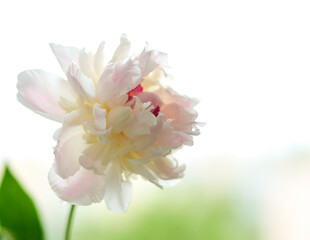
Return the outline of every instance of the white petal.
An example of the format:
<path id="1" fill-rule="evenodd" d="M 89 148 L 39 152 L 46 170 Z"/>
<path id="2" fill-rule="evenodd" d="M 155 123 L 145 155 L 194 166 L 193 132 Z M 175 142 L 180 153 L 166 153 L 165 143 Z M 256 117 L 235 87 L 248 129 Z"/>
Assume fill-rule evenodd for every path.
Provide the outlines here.
<path id="1" fill-rule="evenodd" d="M 127 159 L 127 162 L 132 165 L 137 166 L 142 166 L 150 162 L 150 159 Z"/>
<path id="2" fill-rule="evenodd" d="M 101 131 L 106 129 L 106 117 L 107 113 L 106 109 L 102 109 L 99 104 L 94 104 L 93 109 L 93 114 L 94 118 L 95 126 L 97 130 Z"/>
<path id="3" fill-rule="evenodd" d="M 150 171 L 146 168 L 142 166 L 137 165 L 132 163 L 134 161 L 129 161 L 131 164 L 132 169 L 136 172 L 135 173 L 140 175 L 157 186 L 160 188 L 162 188 L 163 187 L 159 184 L 158 177 L 157 177 Z"/>
<path id="4" fill-rule="evenodd" d="M 122 179 L 121 175 L 120 164 L 116 162 L 112 163 L 112 164 L 106 179 L 106 188 L 104 198 L 105 201 L 107 206 L 112 212 L 117 213 L 123 212 L 127 210 L 131 197 L 132 191 L 132 187 L 130 182 L 126 182 Z"/>
<path id="5" fill-rule="evenodd" d="M 117 134 L 121 132 L 130 119 L 132 113 L 132 109 L 130 107 L 126 107 L 120 106 L 111 109 L 107 117 L 107 124 L 109 128 L 112 127 L 112 132 Z"/>
<path id="6" fill-rule="evenodd" d="M 102 74 L 99 79 L 97 89 L 98 97 L 101 103 L 105 103 L 110 100 L 118 98 L 123 95 L 128 93 L 128 92 L 136 87 L 140 82 L 140 74 L 141 72 L 138 66 L 138 62 L 130 59 L 124 63 L 112 64 L 107 66 Z"/>
<path id="7" fill-rule="evenodd" d="M 84 120 L 84 126 L 88 129 L 90 134 L 93 135 L 97 135 L 97 139 L 98 141 L 103 143 L 104 144 L 109 144 L 110 142 L 109 138 L 108 137 L 111 133 L 111 128 L 107 129 L 99 130 L 98 131 L 96 127 L 93 119 L 88 119 Z M 91 135 L 87 135 L 86 139 L 90 140 Z"/>
<path id="8" fill-rule="evenodd" d="M 119 97 L 120 98 L 112 99 L 106 102 L 106 103 L 110 108 L 114 108 L 118 106 L 122 106 L 126 104 L 128 100 L 128 95 L 126 94 Z"/>
<path id="9" fill-rule="evenodd" d="M 142 81 L 141 85 L 145 91 L 149 92 L 153 92 L 159 89 L 161 85 L 160 82 L 166 79 L 167 76 L 163 70 L 159 68 L 157 68 L 149 74 L 147 76 L 143 77 L 143 81 Z"/>
<path id="10" fill-rule="evenodd" d="M 75 111 L 70 113 L 65 116 L 62 128 L 58 134 L 57 145 L 54 150 L 55 156 L 55 167 L 58 175 L 63 178 L 66 178 L 73 175 L 80 169 L 79 158 L 83 151 L 87 146 L 83 138 L 85 133 L 83 127 L 80 123 L 83 115 L 80 111 Z"/>
<path id="11" fill-rule="evenodd" d="M 150 134 L 150 129 L 151 127 L 156 125 L 156 117 L 150 112 L 146 110 L 142 111 L 133 113 L 133 117 L 131 121 L 126 126 L 124 130 L 124 134 L 128 137 L 132 139 L 136 138 L 143 135 Z"/>
<path id="12" fill-rule="evenodd" d="M 81 70 L 83 73 L 84 74 L 90 78 L 91 78 L 94 80 L 96 80 L 98 76 L 97 76 L 94 65 L 94 55 L 90 52 L 86 52 L 85 49 L 82 49 L 80 52 L 78 60 L 79 68 L 80 66 Z"/>
<path id="13" fill-rule="evenodd" d="M 75 92 L 81 97 L 85 100 L 95 99 L 96 97 L 96 91 L 95 86 L 93 80 L 87 77 L 82 73 L 77 65 L 73 62 L 69 65 L 67 76 L 70 85 Z"/>
<path id="14" fill-rule="evenodd" d="M 117 48 L 115 51 L 113 56 L 111 60 L 110 61 L 111 63 L 118 62 L 122 61 L 123 60 L 128 57 L 131 45 L 125 34 L 124 33 L 121 37 L 119 46 Z"/>
<path id="15" fill-rule="evenodd" d="M 108 163 L 114 159 L 114 155 L 115 153 L 112 148 L 108 145 L 104 145 L 100 143 L 95 143 L 91 144 L 88 144 L 87 149 L 86 147 L 79 159 L 80 164 L 85 168 L 89 170 L 93 170 L 96 174 L 101 175 L 105 175 L 105 171 L 108 165 Z"/>
<path id="16" fill-rule="evenodd" d="M 184 164 L 179 166 L 177 161 L 166 158 L 159 158 L 153 161 L 155 167 L 151 169 L 162 179 L 167 180 L 182 178 L 184 175 L 185 166 Z M 176 163 L 175 167 L 174 165 L 173 167 L 173 163 Z"/>
<path id="17" fill-rule="evenodd" d="M 99 76 L 102 74 L 102 73 L 104 69 L 104 56 L 103 51 L 105 43 L 106 42 L 102 42 L 99 46 L 96 53 L 94 57 L 94 67 L 98 77 Z"/>
<path id="18" fill-rule="evenodd" d="M 55 172 L 54 166 L 50 171 L 48 177 L 51 188 L 55 191 L 59 198 L 72 204 L 81 205 L 89 205 L 93 203 L 97 203 L 102 201 L 104 195 L 105 187 L 105 177 L 101 175 L 97 175 L 93 173 L 93 171 L 82 168 L 72 176 L 66 179 L 64 179 L 57 175 L 56 170 Z"/>
<path id="19" fill-rule="evenodd" d="M 72 61 L 77 62 L 78 62 L 78 58 L 80 51 L 80 49 L 73 47 L 69 47 L 50 43 L 50 46 L 65 74 L 67 72 L 69 65 Z"/>
<path id="20" fill-rule="evenodd" d="M 69 101 L 74 101 L 75 97 L 73 96 L 69 86 L 65 80 L 56 75 L 37 69 L 38 70 L 29 70 L 22 72 L 18 75 L 18 81 L 17 86 L 18 92 L 17 97 L 20 102 L 27 107 L 39 114 L 52 120 L 61 121 L 66 111 L 62 108 L 61 103 L 62 100 Z"/>

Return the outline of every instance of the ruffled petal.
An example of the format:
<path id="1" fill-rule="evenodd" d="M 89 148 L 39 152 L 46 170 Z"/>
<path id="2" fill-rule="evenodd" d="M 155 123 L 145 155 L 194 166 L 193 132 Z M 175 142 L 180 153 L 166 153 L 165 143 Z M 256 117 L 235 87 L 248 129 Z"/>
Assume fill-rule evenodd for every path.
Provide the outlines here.
<path id="1" fill-rule="evenodd" d="M 153 71 L 159 66 L 163 66 L 167 65 L 167 54 L 154 50 L 149 50 L 149 48 L 148 43 L 140 55 L 138 59 L 139 59 L 141 71 L 141 76 L 144 77 L 146 76 Z"/>
<path id="2" fill-rule="evenodd" d="M 93 203 L 101 202 L 104 196 L 105 186 L 106 182 L 104 176 L 94 174 L 93 171 L 82 168 L 72 176 L 68 178 L 64 179 L 60 177 L 54 167 L 50 171 L 48 177 L 51 188 L 53 189 L 59 198 L 63 200 L 72 204 L 81 205 L 89 205 Z"/>
<path id="3" fill-rule="evenodd" d="M 116 99 L 123 95 L 128 93 L 128 92 L 136 87 L 140 82 L 140 76 L 141 72 L 138 66 L 138 62 L 130 59 L 123 63 L 113 64 L 106 67 L 104 71 L 100 77 L 98 81 L 97 91 L 98 97 L 102 104 L 112 99 Z"/>
<path id="4" fill-rule="evenodd" d="M 58 76 L 57 75 L 40 70 L 36 69 L 37 70 L 29 70 L 22 72 L 18 75 L 18 81 L 17 86 L 18 92 L 17 97 L 20 102 L 27 107 L 39 114 L 50 119 L 55 120 L 60 122 L 66 111 L 63 107 L 62 103 L 71 102 L 75 102 L 75 97 L 70 89 L 67 82 Z"/>
<path id="5" fill-rule="evenodd" d="M 119 107 L 112 108 L 109 113 L 107 117 L 107 126 L 112 128 L 112 132 L 116 134 L 120 133 L 124 128 L 129 121 L 130 121 L 132 114 L 132 110 L 130 107 L 124 106 L 117 106 Z"/>
<path id="6" fill-rule="evenodd" d="M 83 118 L 83 112 L 79 111 L 75 111 L 66 115 L 63 122 L 63 125 L 60 131 L 57 135 L 57 144 L 54 150 L 55 158 L 55 169 L 58 175 L 63 178 L 67 178 L 73 175 L 80 169 L 79 158 L 83 150 L 87 147 L 86 142 L 82 139 L 85 133 L 82 125 L 80 124 Z"/>
<path id="7" fill-rule="evenodd" d="M 73 90 L 82 98 L 87 101 L 91 100 L 96 98 L 96 91 L 95 86 L 93 80 L 87 77 L 82 73 L 77 65 L 73 62 L 69 65 L 69 67 L 67 73 L 67 75 L 68 81 Z"/>
<path id="8" fill-rule="evenodd" d="M 162 189 L 162 186 L 159 184 L 158 177 L 153 174 L 150 170 L 145 167 L 133 164 L 131 164 L 132 169 L 134 170 L 136 174 L 138 174 L 144 178 L 157 186 Z"/>
<path id="9" fill-rule="evenodd" d="M 127 124 L 123 131 L 126 136 L 132 139 L 134 139 L 144 135 L 149 134 L 151 133 L 150 129 L 151 127 L 156 125 L 156 118 L 153 113 L 150 112 L 146 110 L 143 110 L 138 112 L 134 112 L 132 115 L 131 121 Z"/>
<path id="10" fill-rule="evenodd" d="M 128 207 L 131 198 L 132 192 L 132 187 L 130 182 L 126 182 L 122 179 L 120 166 L 118 162 L 113 162 L 110 167 L 106 180 L 106 188 L 104 198 L 105 202 L 107 206 L 112 212 L 116 213 L 120 213 L 126 211 Z"/>
<path id="11" fill-rule="evenodd" d="M 101 175 L 105 175 L 105 171 L 108 165 L 108 163 L 114 159 L 114 155 L 115 153 L 113 148 L 111 148 L 111 145 L 104 145 L 100 143 L 94 143 L 92 144 L 88 144 L 79 159 L 80 164 L 85 168 L 89 170 L 93 170 L 96 174 Z"/>
<path id="12" fill-rule="evenodd" d="M 164 180 L 169 180 L 173 179 L 182 178 L 184 175 L 185 165 L 183 164 L 179 166 L 176 160 L 172 160 L 168 158 L 159 158 L 154 160 L 153 159 L 154 167 L 152 167 L 152 169 L 157 175 L 160 178 Z M 173 167 L 173 162 L 176 163 Z"/>
<path id="13" fill-rule="evenodd" d="M 194 107 L 198 104 L 198 100 L 197 99 L 189 98 L 189 97 L 178 94 L 177 92 L 170 88 L 161 88 L 154 92 L 157 94 L 163 102 L 166 105 L 170 104 L 175 103 L 181 106 L 187 111 L 191 113 L 196 113 L 194 109 Z"/>
<path id="14" fill-rule="evenodd" d="M 69 47 L 56 44 L 50 43 L 50 46 L 59 63 L 65 74 L 66 74 L 70 63 L 73 61 L 74 62 L 78 62 L 79 55 L 80 53 L 80 49 L 73 47 Z"/>
<path id="15" fill-rule="evenodd" d="M 128 40 L 126 35 L 124 33 L 121 37 L 119 46 L 117 48 L 115 51 L 113 56 L 111 60 L 110 59 L 110 63 L 120 62 L 121 61 L 128 57 L 130 50 L 131 45 L 129 40 Z"/>
<path id="16" fill-rule="evenodd" d="M 179 147 L 183 144 L 188 145 L 192 145 L 193 143 L 192 136 L 179 131 L 175 131 L 171 124 L 171 120 L 165 120 L 165 115 L 161 113 L 157 116 L 157 121 L 156 126 L 151 128 L 151 134 L 147 136 L 147 138 L 143 142 L 143 138 L 136 143 L 138 148 L 137 147 L 137 152 L 141 158 L 148 158 L 161 157 L 165 156 L 170 153 L 172 149 L 175 149 Z"/>
<path id="17" fill-rule="evenodd" d="M 165 105 L 161 110 L 161 112 L 165 114 L 167 118 L 172 119 L 171 125 L 173 126 L 175 130 L 184 132 L 189 133 L 191 132 L 193 127 L 195 124 L 195 120 L 197 117 L 197 113 L 193 109 L 191 113 L 177 103 L 173 103 L 171 104 Z"/>
<path id="18" fill-rule="evenodd" d="M 142 103 L 151 102 L 154 107 L 159 106 L 163 105 L 162 104 L 162 102 L 159 97 L 155 94 L 151 92 L 141 92 L 136 95 L 140 99 Z"/>
<path id="19" fill-rule="evenodd" d="M 174 122 L 169 119 L 168 119 L 160 130 L 157 135 L 157 139 L 155 145 L 173 148 L 177 148 L 183 144 L 188 145 L 192 145 L 193 143 L 193 137 L 190 135 L 181 131 L 176 130 L 174 125 L 171 124 Z"/>

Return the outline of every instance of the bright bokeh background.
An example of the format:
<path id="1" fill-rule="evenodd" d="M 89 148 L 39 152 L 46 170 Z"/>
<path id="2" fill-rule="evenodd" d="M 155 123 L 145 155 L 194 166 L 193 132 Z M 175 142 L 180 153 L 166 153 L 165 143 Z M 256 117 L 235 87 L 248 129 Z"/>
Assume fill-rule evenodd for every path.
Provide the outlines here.
<path id="1" fill-rule="evenodd" d="M 305 0 L 217 1 L 175 1 L 169 0 L 135 1 L 59 1 L 10 0 L 0 2 L 0 68 L 1 74 L 0 103 L 1 115 L 0 136 L 0 170 L 7 161 L 24 186 L 34 198 L 38 206 L 48 239 L 61 239 L 68 207 L 59 201 L 49 187 L 46 175 L 53 162 L 52 135 L 58 124 L 36 115 L 16 102 L 16 75 L 25 69 L 38 68 L 62 74 L 61 70 L 48 46 L 49 42 L 93 49 L 104 39 L 107 43 L 107 51 L 111 52 L 118 43 L 121 33 L 126 33 L 137 51 L 143 48 L 144 41 L 148 41 L 152 47 L 168 53 L 175 79 L 169 83 L 180 92 L 199 99 L 199 120 L 207 123 L 192 148 L 186 147 L 175 155 L 187 164 L 186 176 L 178 186 L 163 191 L 139 179 L 134 185 L 133 198 L 127 213 L 115 215 L 107 211 L 103 203 L 87 207 L 78 208 L 73 230 L 73 239 L 147 239 L 274 240 L 310 240 L 310 93 L 310 2 Z"/>

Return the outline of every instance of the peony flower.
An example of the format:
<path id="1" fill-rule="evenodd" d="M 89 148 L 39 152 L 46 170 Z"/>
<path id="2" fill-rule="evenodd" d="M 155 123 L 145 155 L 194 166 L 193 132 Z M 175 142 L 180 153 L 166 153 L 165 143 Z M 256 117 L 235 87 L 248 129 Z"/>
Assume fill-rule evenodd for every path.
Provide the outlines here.
<path id="1" fill-rule="evenodd" d="M 164 69 L 167 62 L 167 54 L 149 48 L 148 43 L 138 56 L 130 56 L 130 43 L 124 34 L 110 61 L 106 61 L 106 57 L 103 53 L 104 43 L 100 44 L 95 54 L 81 49 L 53 44 L 49 45 L 67 77 L 67 81 L 56 75 L 40 70 L 28 70 L 19 74 L 17 86 L 18 90 L 17 98 L 21 103 L 35 112 L 45 117 L 62 123 L 62 127 L 53 134 L 57 144 L 54 150 L 55 160 L 48 177 L 50 185 L 61 200 L 78 205 L 87 205 L 100 202 L 104 199 L 107 206 L 112 212 L 122 212 L 126 210 L 130 201 L 132 190 L 131 181 L 136 174 L 161 188 L 172 180 L 182 178 L 185 166 L 179 164 L 171 155 L 172 150 L 177 149 L 184 145 L 193 145 L 193 135 L 199 134 L 196 121 L 197 113 L 194 109 L 197 102 L 185 96 L 180 95 L 170 88 L 163 87 L 161 83 L 166 77 Z"/>

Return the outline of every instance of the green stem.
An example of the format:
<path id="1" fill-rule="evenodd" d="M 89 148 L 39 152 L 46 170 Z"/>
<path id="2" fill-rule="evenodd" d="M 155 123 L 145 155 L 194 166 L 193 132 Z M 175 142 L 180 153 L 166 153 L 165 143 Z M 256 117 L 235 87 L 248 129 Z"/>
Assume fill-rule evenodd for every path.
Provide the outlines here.
<path id="1" fill-rule="evenodd" d="M 65 240 L 69 240 L 70 238 L 70 234 L 71 226 L 73 215 L 75 209 L 75 205 L 71 205 L 70 213 L 69 214 L 67 224 L 65 236 Z"/>

